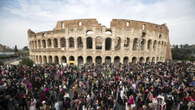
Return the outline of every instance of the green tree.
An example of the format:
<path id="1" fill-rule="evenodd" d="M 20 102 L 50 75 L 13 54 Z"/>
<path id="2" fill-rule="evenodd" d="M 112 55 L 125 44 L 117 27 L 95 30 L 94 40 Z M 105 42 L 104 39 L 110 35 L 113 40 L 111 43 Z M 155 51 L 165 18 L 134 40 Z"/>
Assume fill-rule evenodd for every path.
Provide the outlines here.
<path id="1" fill-rule="evenodd" d="M 27 58 L 22 58 L 22 60 L 18 63 L 21 65 L 33 66 L 34 63 L 31 59 Z"/>

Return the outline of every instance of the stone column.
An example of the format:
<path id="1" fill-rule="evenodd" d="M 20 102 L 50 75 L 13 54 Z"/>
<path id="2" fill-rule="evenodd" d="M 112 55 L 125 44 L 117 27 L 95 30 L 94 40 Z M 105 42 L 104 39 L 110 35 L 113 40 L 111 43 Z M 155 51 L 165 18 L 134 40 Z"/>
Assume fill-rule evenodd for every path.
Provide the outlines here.
<path id="1" fill-rule="evenodd" d="M 95 37 L 92 37 L 92 47 L 94 51 L 96 49 L 95 42 Z"/>
<path id="2" fill-rule="evenodd" d="M 62 64 L 61 57 L 62 56 L 58 56 L 60 66 Z"/>
<path id="3" fill-rule="evenodd" d="M 51 48 L 54 48 L 54 39 L 51 39 Z"/>
<path id="4" fill-rule="evenodd" d="M 58 48 L 61 48 L 60 38 L 56 39 L 58 40 Z"/>
<path id="5" fill-rule="evenodd" d="M 115 39 L 113 38 L 112 37 L 112 41 L 111 46 L 112 44 L 111 50 L 113 50 L 114 52 L 115 48 Z"/>
<path id="6" fill-rule="evenodd" d="M 83 49 L 86 50 L 86 38 L 83 38 Z"/>
<path id="7" fill-rule="evenodd" d="M 77 44 L 77 38 L 74 38 L 74 45 L 75 49 L 78 49 L 78 44 L 77 46 L 78 42 Z"/>
<path id="8" fill-rule="evenodd" d="M 105 38 L 103 38 L 102 47 L 102 51 L 105 51 Z"/>

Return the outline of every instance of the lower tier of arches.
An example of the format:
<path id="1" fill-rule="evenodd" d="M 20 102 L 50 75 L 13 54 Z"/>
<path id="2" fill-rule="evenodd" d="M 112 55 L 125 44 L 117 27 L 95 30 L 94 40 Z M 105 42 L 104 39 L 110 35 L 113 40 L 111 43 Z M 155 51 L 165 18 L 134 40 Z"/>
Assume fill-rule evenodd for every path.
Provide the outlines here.
<path id="1" fill-rule="evenodd" d="M 138 57 L 136 56 L 123 56 L 125 57 L 117 56 L 85 56 L 66 56 L 48 55 L 30 55 L 30 58 L 37 64 L 53 64 L 51 63 L 60 64 L 73 64 L 77 65 L 88 64 L 93 64 L 91 63 L 97 64 L 101 64 L 103 63 L 108 64 L 112 63 L 116 64 L 123 63 L 121 64 L 136 63 L 140 63 L 157 62 L 164 62 L 165 60 L 165 58 L 163 57 L 156 57 L 142 56 Z"/>

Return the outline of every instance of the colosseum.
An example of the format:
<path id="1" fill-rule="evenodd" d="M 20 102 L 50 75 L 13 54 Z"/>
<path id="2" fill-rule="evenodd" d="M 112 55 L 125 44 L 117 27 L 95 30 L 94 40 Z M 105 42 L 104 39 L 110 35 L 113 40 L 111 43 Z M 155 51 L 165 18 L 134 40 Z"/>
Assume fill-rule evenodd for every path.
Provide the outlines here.
<path id="1" fill-rule="evenodd" d="M 74 20 L 70 20 L 58 21 L 55 28 L 53 30 L 42 32 L 38 32 L 36 33 L 29 29 L 28 32 L 28 37 L 30 52 L 30 58 L 37 64 L 53 63 L 58 64 L 72 64 L 76 65 L 89 64 L 96 64 L 107 63 L 105 64 L 113 63 L 117 64 L 122 63 L 122 64 L 133 63 L 142 62 L 140 63 L 151 62 L 163 62 L 171 59 L 171 53 L 169 37 L 169 30 L 165 24 L 160 25 L 141 21 L 130 20 L 124 19 L 112 19 L 111 23 L 109 28 L 105 26 L 100 24 L 96 19 L 78 19 Z"/>

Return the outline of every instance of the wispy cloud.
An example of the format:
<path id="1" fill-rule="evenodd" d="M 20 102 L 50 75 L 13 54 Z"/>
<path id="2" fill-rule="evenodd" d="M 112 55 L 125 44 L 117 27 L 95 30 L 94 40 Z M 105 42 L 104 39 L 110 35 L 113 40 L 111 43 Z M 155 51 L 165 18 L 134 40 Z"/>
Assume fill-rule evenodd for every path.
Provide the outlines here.
<path id="1" fill-rule="evenodd" d="M 193 28 L 195 24 L 195 6 L 194 8 L 195 2 L 194 0 L 88 0 L 90 1 L 84 0 L 12 0 L 8 2 L 2 0 L 0 3 L 0 20 L 1 18 L 0 25 L 1 23 L 0 32 L 0 43 L 2 43 L 13 47 L 15 43 L 21 47 L 27 44 L 27 36 L 26 31 L 30 28 L 35 31 L 41 31 L 50 30 L 54 28 L 55 24 L 58 20 L 72 19 L 87 18 L 96 18 L 104 25 L 109 25 L 111 19 L 116 18 L 134 19 L 139 20 L 157 23 L 158 24 L 167 23 L 170 30 L 170 39 L 172 44 L 179 43 L 191 43 L 189 44 L 195 43 L 195 39 L 193 37 L 195 36 L 195 32 Z"/>

